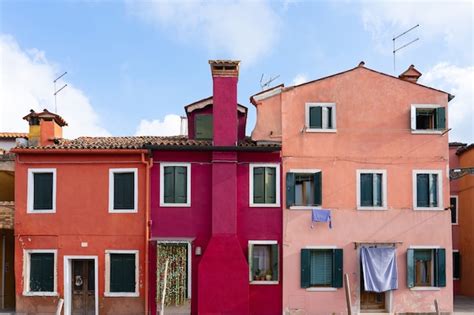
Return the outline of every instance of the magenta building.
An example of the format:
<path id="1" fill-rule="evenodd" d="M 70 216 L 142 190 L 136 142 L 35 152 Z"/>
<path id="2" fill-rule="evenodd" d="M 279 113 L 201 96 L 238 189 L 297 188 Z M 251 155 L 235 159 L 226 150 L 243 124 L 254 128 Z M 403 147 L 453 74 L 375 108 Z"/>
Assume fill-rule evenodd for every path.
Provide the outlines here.
<path id="1" fill-rule="evenodd" d="M 163 305 L 166 313 L 217 314 L 282 314 L 282 231 L 280 146 L 269 142 L 257 143 L 245 137 L 247 108 L 237 103 L 237 86 L 239 70 L 239 61 L 210 61 L 213 84 L 213 95 L 185 107 L 188 125 L 188 136 L 170 137 L 160 145 L 149 145 L 154 162 L 151 171 L 151 201 L 149 279 L 149 308 L 154 315 Z"/>

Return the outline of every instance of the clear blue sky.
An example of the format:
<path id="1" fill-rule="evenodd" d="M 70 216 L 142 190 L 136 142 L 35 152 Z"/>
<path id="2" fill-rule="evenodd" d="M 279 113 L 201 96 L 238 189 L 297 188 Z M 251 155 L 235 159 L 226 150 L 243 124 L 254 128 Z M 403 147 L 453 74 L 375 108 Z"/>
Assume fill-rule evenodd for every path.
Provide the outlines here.
<path id="1" fill-rule="evenodd" d="M 33 58 L 40 50 L 44 55 L 34 62 L 51 66 L 54 74 L 69 71 L 64 81 L 85 95 L 92 109 L 98 115 L 96 124 L 112 135 L 134 135 L 141 121 L 163 120 L 167 114 L 184 114 L 182 106 L 212 94 L 208 59 L 220 59 L 233 58 L 242 60 L 239 82 L 239 102 L 250 108 L 248 134 L 255 123 L 255 109 L 248 103 L 249 96 L 260 90 L 259 81 L 263 72 L 266 76 L 281 75 L 275 82 L 290 85 L 295 81 L 310 80 L 354 67 L 363 59 L 370 68 L 393 74 L 392 53 L 392 36 L 419 22 L 420 27 L 401 40 L 400 45 L 419 36 L 420 40 L 402 51 L 397 58 L 397 75 L 413 63 L 423 73 L 431 73 L 423 82 L 455 94 L 459 114 L 456 123 L 467 126 L 453 134 L 463 141 L 473 141 L 473 30 L 473 2 L 432 2 L 404 3 L 399 2 L 319 1 L 252 2 L 240 1 L 216 2 L 159 2 L 155 3 L 131 1 L 0 1 L 0 33 L 16 45 L 18 50 Z M 462 76 L 459 82 L 452 82 L 451 75 Z M 4 70 L 2 82 L 10 80 Z M 2 68 L 8 68 L 4 57 Z"/>

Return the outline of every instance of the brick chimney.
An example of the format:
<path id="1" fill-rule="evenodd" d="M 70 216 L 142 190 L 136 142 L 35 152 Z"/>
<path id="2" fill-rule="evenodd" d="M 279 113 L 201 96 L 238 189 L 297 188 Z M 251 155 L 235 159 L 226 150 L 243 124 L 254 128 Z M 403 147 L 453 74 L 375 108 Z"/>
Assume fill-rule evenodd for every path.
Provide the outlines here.
<path id="1" fill-rule="evenodd" d="M 240 61 L 224 60 L 210 60 L 209 62 L 213 79 L 213 142 L 215 146 L 236 146 L 238 138 L 237 131 L 238 127 L 237 106 L 237 86 L 239 71 L 239 65 Z"/>
<path id="2" fill-rule="evenodd" d="M 420 78 L 422 74 L 416 69 L 414 65 L 410 65 L 408 69 L 401 74 L 399 76 L 400 79 L 410 82 L 415 83 L 417 83 L 418 79 Z"/>
<path id="3" fill-rule="evenodd" d="M 50 112 L 46 109 L 44 109 L 43 112 L 36 113 L 34 110 L 30 110 L 30 114 L 26 115 L 23 119 L 28 121 L 29 125 L 28 144 L 30 146 L 43 146 L 50 145 L 54 144 L 54 140 L 62 137 L 62 127 L 67 125 L 66 121 L 60 116 L 56 114 Z"/>

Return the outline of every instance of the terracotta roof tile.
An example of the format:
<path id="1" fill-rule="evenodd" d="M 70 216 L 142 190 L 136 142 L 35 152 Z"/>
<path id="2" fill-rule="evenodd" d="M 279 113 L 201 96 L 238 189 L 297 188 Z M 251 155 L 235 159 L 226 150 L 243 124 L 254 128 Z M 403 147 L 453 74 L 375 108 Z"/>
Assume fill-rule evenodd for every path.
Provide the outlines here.
<path id="1" fill-rule="evenodd" d="M 197 140 L 189 139 L 185 136 L 169 136 L 165 137 L 151 136 L 131 136 L 129 137 L 81 137 L 72 140 L 66 139 L 57 139 L 53 145 L 41 146 L 33 146 L 23 147 L 21 148 L 34 149 L 143 149 L 147 146 L 158 146 L 169 147 L 186 146 L 205 147 L 212 146 L 212 140 Z M 278 148 L 279 144 L 263 144 L 257 143 L 249 138 L 240 141 L 238 145 L 240 147 L 273 147 Z"/>
<path id="2" fill-rule="evenodd" d="M 0 132 L 0 138 L 19 138 L 28 138 L 28 133 L 9 132 Z"/>

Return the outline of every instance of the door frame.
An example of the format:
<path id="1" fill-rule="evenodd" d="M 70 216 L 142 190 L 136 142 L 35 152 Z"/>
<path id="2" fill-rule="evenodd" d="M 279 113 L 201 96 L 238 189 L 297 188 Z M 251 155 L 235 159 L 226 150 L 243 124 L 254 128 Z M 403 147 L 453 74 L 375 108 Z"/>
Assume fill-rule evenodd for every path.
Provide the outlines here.
<path id="1" fill-rule="evenodd" d="M 166 239 L 157 239 L 157 252 L 158 250 L 158 245 L 161 244 L 187 244 L 187 267 L 188 271 L 187 288 L 187 298 L 191 300 L 192 282 L 192 239 L 172 239 L 174 240 Z"/>
<path id="2" fill-rule="evenodd" d="M 361 265 L 361 255 L 360 250 L 361 246 L 357 246 L 357 266 L 356 273 L 358 281 L 358 284 L 356 288 L 356 312 L 359 313 L 361 312 L 361 286 L 360 284 L 362 280 L 361 275 L 362 277 L 360 263 Z M 379 313 L 392 313 L 393 305 L 393 290 L 385 291 L 385 310 Z M 383 247 L 389 247 L 384 243 L 373 243 L 367 242 L 360 245 L 378 246 Z"/>
<path id="3" fill-rule="evenodd" d="M 70 255 L 66 256 L 65 254 L 64 259 L 64 276 L 63 274 L 64 282 L 64 315 L 71 315 L 71 299 L 72 299 L 71 295 L 72 285 L 71 281 L 72 273 L 72 260 L 94 260 L 95 285 L 95 315 L 99 315 L 98 294 L 98 256 Z"/>

